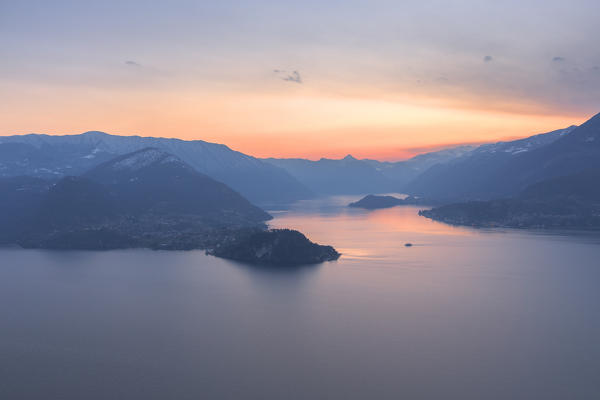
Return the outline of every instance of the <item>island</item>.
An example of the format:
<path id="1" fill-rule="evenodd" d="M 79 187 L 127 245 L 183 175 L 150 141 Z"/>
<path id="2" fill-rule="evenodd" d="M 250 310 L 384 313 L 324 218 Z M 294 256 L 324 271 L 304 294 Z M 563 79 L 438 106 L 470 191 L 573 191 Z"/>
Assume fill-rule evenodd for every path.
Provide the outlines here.
<path id="1" fill-rule="evenodd" d="M 348 207 L 361 208 L 370 210 L 388 208 L 400 205 L 422 205 L 435 203 L 425 199 L 413 196 L 409 196 L 403 199 L 388 195 L 376 195 L 370 194 L 357 201 L 348 204 Z"/>
<path id="2" fill-rule="evenodd" d="M 331 246 L 320 245 L 312 242 L 304 235 L 298 231 L 287 229 L 273 229 L 269 230 L 252 230 L 240 233 L 224 243 L 220 243 L 206 253 L 220 257 L 253 264 L 295 266 L 322 263 L 320 262 L 337 260 L 341 255 Z"/>
<path id="3" fill-rule="evenodd" d="M 265 222 L 273 217 L 227 186 L 197 171 L 172 154 L 153 148 L 148 148 L 120 156 L 101 164 L 80 176 L 67 176 L 53 182 L 30 177 L 0 178 L 0 244 L 17 244 L 24 248 L 36 248 L 70 250 L 103 250 L 133 248 L 148 248 L 158 250 L 184 250 L 201 249 L 212 255 L 250 263 L 287 266 L 317 263 L 339 259 L 340 255 L 333 247 L 313 243 L 300 232 L 292 230 L 270 230 Z"/>

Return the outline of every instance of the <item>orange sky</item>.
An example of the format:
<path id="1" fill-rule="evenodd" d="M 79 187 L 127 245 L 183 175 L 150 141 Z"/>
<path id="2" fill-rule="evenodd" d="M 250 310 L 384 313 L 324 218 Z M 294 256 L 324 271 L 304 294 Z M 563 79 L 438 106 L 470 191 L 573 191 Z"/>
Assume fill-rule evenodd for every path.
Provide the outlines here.
<path id="1" fill-rule="evenodd" d="M 350 153 L 356 157 L 395 160 L 406 158 L 418 153 L 463 143 L 479 143 L 526 136 L 583 122 L 589 115 L 546 115 L 533 111 L 524 114 L 502 109 L 475 108 L 472 104 L 432 102 L 428 99 L 381 99 L 371 95 L 342 96 L 301 88 L 292 93 L 287 90 L 266 92 L 215 90 L 204 93 L 200 90 L 170 92 L 145 90 L 117 93 L 113 90 L 89 89 L 83 99 L 79 89 L 48 87 L 39 85 L 12 99 L 11 103 L 0 108 L 3 135 L 27 133 L 71 134 L 94 130 L 123 135 L 159 136 L 202 140 L 227 144 L 231 148 L 259 157 L 301 157 L 315 159 L 322 157 L 338 158 Z"/>
<path id="2" fill-rule="evenodd" d="M 543 5 L 525 0 L 486 1 L 468 0 L 450 3 L 445 0 L 369 0 L 274 2 L 268 0 L 203 2 L 183 0 L 75 2 L 68 0 L 34 2 L 24 1 L 0 2 L 0 135 L 31 133 L 72 134 L 98 129 L 112 134 L 173 137 L 217 142 L 258 157 L 361 157 L 396 160 L 443 146 L 523 137 L 580 123 L 600 111 L 600 53 L 596 52 L 599 5 L 598 0 L 545 0 Z"/>

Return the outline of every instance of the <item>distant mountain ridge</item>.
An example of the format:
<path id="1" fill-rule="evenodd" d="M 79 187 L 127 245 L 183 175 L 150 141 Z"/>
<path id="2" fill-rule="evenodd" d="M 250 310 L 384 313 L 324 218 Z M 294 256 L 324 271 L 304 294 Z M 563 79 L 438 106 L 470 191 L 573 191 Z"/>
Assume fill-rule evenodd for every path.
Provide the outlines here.
<path id="1" fill-rule="evenodd" d="M 515 146 L 515 142 L 500 145 L 502 152 L 482 150 L 479 154 L 455 162 L 443 169 L 433 168 L 421 177 L 421 190 L 427 193 L 435 193 L 455 187 L 454 195 L 464 200 L 427 210 L 421 210 L 420 215 L 447 223 L 480 227 L 596 229 L 600 229 L 600 114 L 597 114 L 580 126 L 564 132 L 553 132 L 551 137 L 537 136 L 530 138 L 530 142 L 536 140 L 536 144 L 525 148 Z M 519 141 L 520 145 L 527 142 Z"/>
<path id="2" fill-rule="evenodd" d="M 153 148 L 146 148 L 114 158 L 95 167 L 82 176 L 65 176 L 52 185 L 39 178 L 25 177 L 0 178 L 0 187 L 3 191 L 0 213 L 0 219 L 13 224 L 0 226 L 0 235 L 3 241 L 18 242 L 28 247 L 84 248 L 157 247 L 185 248 L 189 246 L 205 246 L 219 236 L 216 232 L 237 227 L 260 227 L 270 216 L 224 184 L 202 174 L 172 154 Z"/>
<path id="3" fill-rule="evenodd" d="M 321 195 L 344 194 L 363 194 L 368 193 L 381 194 L 393 192 L 406 193 L 420 197 L 438 201 L 449 201 L 467 199 L 488 199 L 517 193 L 531 183 L 547 177 L 543 172 L 536 178 L 532 177 L 538 169 L 536 165 L 522 166 L 518 171 L 515 165 L 545 151 L 555 142 L 566 143 L 564 140 L 584 128 L 573 125 L 566 128 L 511 141 L 484 144 L 479 146 L 469 145 L 459 146 L 418 155 L 408 160 L 396 162 L 385 162 L 368 159 L 359 160 L 349 155 L 342 159 L 336 160 L 323 158 L 317 161 L 301 159 L 283 159 L 269 158 L 264 160 L 285 170 L 314 192 Z M 562 154 L 559 148 L 555 153 Z M 529 169 L 532 175 L 527 177 Z M 556 176 L 555 172 L 547 176 Z M 517 179 L 524 179 L 517 184 Z M 577 168 L 569 170 L 573 173 Z"/>
<path id="4" fill-rule="evenodd" d="M 385 162 L 367 159 L 363 160 L 373 166 L 384 175 L 391 179 L 399 186 L 403 187 L 428 169 L 437 164 L 445 163 L 463 156 L 478 148 L 474 145 L 463 145 L 417 155 L 407 160 L 394 162 Z"/>
<path id="5" fill-rule="evenodd" d="M 196 170 L 228 185 L 255 203 L 262 204 L 289 202 L 318 195 L 407 193 L 418 197 L 438 201 L 458 201 L 468 199 L 490 199 L 515 195 L 532 183 L 595 165 L 598 159 L 597 134 L 600 117 L 596 116 L 578 128 L 574 126 L 517 140 L 476 146 L 461 146 L 418 155 L 408 160 L 397 162 L 384 162 L 367 159 L 359 160 L 350 155 L 338 160 L 323 158 L 317 161 L 302 159 L 259 159 L 231 150 L 227 146 L 198 141 L 130 136 L 124 137 L 95 132 L 67 136 L 31 135 L 0 137 L 0 176 L 14 176 L 25 175 L 56 179 L 68 175 L 79 175 L 121 154 L 151 147 L 173 154 Z"/>
<path id="6" fill-rule="evenodd" d="M 317 161 L 302 159 L 280 159 L 270 158 L 263 160 L 285 170 L 314 192 L 323 195 L 350 194 L 361 194 L 367 192 L 388 192 L 393 191 L 394 187 L 393 181 L 378 171 L 366 162 L 349 155 L 339 160 L 323 158 Z"/>
<path id="7" fill-rule="evenodd" d="M 269 230 L 265 222 L 272 217 L 226 185 L 199 172 L 178 157 L 157 148 L 144 148 L 106 161 L 80 176 L 66 176 L 53 183 L 34 177 L 0 177 L 0 243 L 18 244 L 28 248 L 40 248 L 94 250 L 141 247 L 168 250 L 203 249 L 216 256 L 252 263 L 285 266 L 311 264 L 337 259 L 341 255 L 331 247 L 315 244 L 295 230 Z"/>
<path id="8" fill-rule="evenodd" d="M 521 191 L 530 184 L 557 177 L 574 174 L 587 170 L 600 168 L 600 112 L 575 129 L 567 135 L 545 146 L 539 148 L 518 158 L 502 172 L 513 178 L 506 180 L 504 190 L 508 193 L 515 193 Z"/>
<path id="9" fill-rule="evenodd" d="M 136 214 L 147 212 L 190 214 L 210 216 L 215 219 L 222 218 L 231 218 L 237 214 L 251 222 L 258 222 L 270 219 L 269 215 L 224 184 L 197 171 L 178 157 L 156 148 L 145 148 L 110 160 L 95 167 L 81 177 L 108 186 L 119 194 L 120 206 L 127 208 L 127 212 Z"/>
<path id="10" fill-rule="evenodd" d="M 272 218 L 268 214 L 225 185 L 197 171 L 173 155 L 154 148 L 147 148 L 109 160 L 81 176 L 68 176 L 47 187 L 42 199 L 37 201 L 39 207 L 30 209 L 32 225 L 24 228 L 25 242 L 34 245 L 56 239 L 69 232 L 92 231 L 102 229 L 130 238 L 123 244 L 137 243 L 146 244 L 145 234 L 152 240 L 153 234 L 164 239 L 166 231 L 175 237 L 191 228 L 201 231 L 214 227 L 253 226 Z M 177 228 L 178 221 L 187 221 L 188 229 L 184 224 Z M 14 187 L 13 192 L 19 192 L 23 185 L 22 180 L 19 187 Z M 38 192 L 32 192 L 36 199 Z"/>
<path id="11" fill-rule="evenodd" d="M 241 193 L 255 203 L 286 202 L 312 197 L 312 193 L 304 186 L 285 171 L 251 156 L 235 151 L 224 145 L 206 142 L 201 140 L 187 141 L 179 139 L 130 136 L 118 136 L 96 131 L 91 131 L 82 134 L 61 136 L 34 134 L 0 137 L 0 176 L 13 176 L 26 175 L 55 179 L 68 175 L 79 175 L 99 164 L 117 156 L 149 147 L 160 149 L 178 157 L 200 172 L 225 183 Z"/>
<path id="12" fill-rule="evenodd" d="M 406 191 L 411 194 L 425 197 L 451 200 L 472 199 L 488 199 L 513 195 L 532 183 L 556 175 L 540 173 L 545 168 L 542 154 L 549 148 L 560 148 L 571 136 L 576 136 L 581 127 L 571 126 L 570 127 L 513 141 L 482 145 L 467 154 L 445 163 L 435 165 L 416 178 L 406 186 Z M 535 171 L 539 171 L 535 178 Z"/>
<path id="13" fill-rule="evenodd" d="M 452 148 L 418 155 L 406 161 L 394 162 L 385 162 L 368 159 L 359 160 L 350 155 L 338 160 L 323 158 L 317 161 L 313 161 L 305 159 L 286 159 L 268 158 L 264 160 L 285 170 L 314 192 L 323 195 L 352 194 L 377 193 L 402 192 L 406 184 L 433 165 L 445 162 L 464 155 L 475 148 L 474 146 L 460 146 Z"/>

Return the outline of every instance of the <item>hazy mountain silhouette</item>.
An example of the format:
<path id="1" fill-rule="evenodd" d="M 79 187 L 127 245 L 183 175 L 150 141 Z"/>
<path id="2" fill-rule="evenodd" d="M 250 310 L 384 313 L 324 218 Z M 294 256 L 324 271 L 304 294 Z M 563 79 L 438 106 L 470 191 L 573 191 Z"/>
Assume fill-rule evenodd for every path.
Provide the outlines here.
<path id="1" fill-rule="evenodd" d="M 37 178 L 4 178 L 1 218 L 16 226 L 19 221 L 22 228 L 13 230 L 12 235 L 4 229 L 6 239 L 19 240 L 24 245 L 34 247 L 63 247 L 104 248 L 138 246 L 150 247 L 160 242 L 185 247 L 193 244 L 194 240 L 203 245 L 211 230 L 239 227 L 259 227 L 271 216 L 222 183 L 200 173 L 178 158 L 159 149 L 149 148 L 124 155 L 103 163 L 82 176 L 66 176 L 53 185 Z"/>
<path id="2" fill-rule="evenodd" d="M 270 158 L 264 160 L 284 169 L 314 192 L 323 195 L 346 194 L 359 194 L 369 192 L 389 192 L 395 189 L 393 181 L 378 171 L 368 163 L 349 155 L 339 160 L 323 158 L 317 161 L 302 159 L 280 159 Z"/>
<path id="3" fill-rule="evenodd" d="M 270 219 L 269 215 L 226 185 L 200 173 L 176 156 L 155 148 L 148 148 L 121 156 L 101 164 L 82 176 L 88 179 L 106 185 L 117 195 L 120 208 L 129 213 L 138 214 L 147 212 L 173 214 L 192 214 L 210 216 L 217 218 L 235 218 L 246 219 L 250 222 L 258 222 Z"/>
<path id="4" fill-rule="evenodd" d="M 406 184 L 433 165 L 459 157 L 472 150 L 473 146 L 461 146 L 453 148 L 419 155 L 405 161 L 395 162 L 383 162 L 369 159 L 359 160 L 349 155 L 340 160 L 323 158 L 317 161 L 302 159 L 283 159 L 269 158 L 264 160 L 285 170 L 314 192 L 322 195 L 402 192 Z"/>
<path id="5" fill-rule="evenodd" d="M 155 148 L 145 148 L 102 163 L 81 176 L 67 176 L 52 184 L 34 177 L 0 178 L 0 189 L 3 195 L 0 201 L 0 241 L 7 243 L 18 243 L 25 247 L 34 247 L 64 249 L 109 249 L 135 247 L 148 247 L 158 249 L 205 249 L 215 255 L 253 263 L 279 265 L 311 264 L 336 259 L 340 256 L 332 247 L 319 245 L 310 241 L 298 231 L 281 230 L 269 231 L 263 223 L 272 217 L 226 185 L 199 172 L 176 156 Z"/>
<path id="6" fill-rule="evenodd" d="M 363 161 L 368 163 L 375 168 L 382 174 L 394 182 L 394 186 L 397 191 L 404 191 L 407 184 L 424 172 L 435 165 L 445 163 L 466 155 L 475 149 L 477 146 L 464 145 L 427 153 L 420 154 L 404 161 L 392 162 L 385 162 L 374 160 L 365 159 Z"/>
<path id="7" fill-rule="evenodd" d="M 551 143 L 517 159 L 501 171 L 503 179 L 498 182 L 505 193 L 512 194 L 520 191 L 530 184 L 551 178 L 574 174 L 588 169 L 600 168 L 600 114 L 597 114 L 567 135 Z"/>
<path id="8" fill-rule="evenodd" d="M 419 212 L 422 216 L 452 224 L 485 227 L 538 228 L 561 228 L 594 229 L 600 229 L 600 168 L 594 168 L 573 174 L 549 179 L 531 185 L 515 197 L 502 199 L 483 201 L 473 201 L 450 204 Z"/>
<path id="9" fill-rule="evenodd" d="M 591 166 L 589 161 L 580 162 L 577 167 L 569 168 L 566 164 L 560 165 L 559 158 L 568 153 L 577 158 L 578 150 L 568 145 L 572 137 L 577 137 L 584 126 L 579 127 L 571 127 L 514 141 L 483 145 L 461 157 L 442 164 L 435 165 L 419 176 L 405 187 L 408 193 L 430 198 L 447 199 L 488 199 L 514 195 L 532 183 L 560 174 L 564 174 Z M 547 167 L 551 164 L 555 166 L 553 170 Z M 550 153 L 547 149 L 553 149 Z"/>
<path id="10" fill-rule="evenodd" d="M 200 140 L 188 141 L 176 139 L 130 136 L 119 136 L 98 132 L 87 132 L 82 134 L 61 136 L 32 134 L 0 137 L 0 176 L 10 176 L 27 175 L 50 179 L 56 179 L 69 175 L 79 175 L 104 162 L 118 156 L 149 147 L 157 148 L 177 156 L 197 170 L 217 180 L 225 183 L 242 194 L 253 202 L 268 203 L 286 202 L 311 197 L 311 192 L 285 171 L 270 164 L 233 150 L 224 145 L 205 142 Z"/>

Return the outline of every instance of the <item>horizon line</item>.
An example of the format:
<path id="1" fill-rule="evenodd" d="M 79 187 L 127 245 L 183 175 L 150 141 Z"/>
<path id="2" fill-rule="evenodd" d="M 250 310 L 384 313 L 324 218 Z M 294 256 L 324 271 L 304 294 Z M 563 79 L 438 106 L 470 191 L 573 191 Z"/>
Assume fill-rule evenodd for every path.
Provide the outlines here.
<path id="1" fill-rule="evenodd" d="M 5 137 L 37 135 L 40 136 L 54 136 L 58 137 L 77 136 L 92 133 L 97 133 L 110 136 L 142 138 L 143 139 L 152 139 L 175 140 L 185 142 L 200 142 L 222 146 L 226 147 L 233 151 L 261 160 L 270 159 L 305 160 L 315 162 L 321 160 L 341 160 L 349 156 L 358 160 L 371 160 L 383 162 L 400 162 L 409 160 L 417 156 L 451 149 L 466 146 L 472 146 L 475 148 L 485 144 L 508 142 L 523 139 L 541 134 L 552 132 L 552 131 L 536 133 L 524 136 L 504 136 L 492 140 L 480 141 L 450 142 L 429 145 L 417 146 L 412 146 L 398 149 L 399 154 L 406 154 L 406 156 L 399 156 L 383 157 L 371 156 L 355 157 L 350 150 L 345 156 L 322 155 L 320 156 L 299 156 L 285 157 L 272 155 L 268 156 L 258 156 L 238 150 L 225 143 L 213 142 L 202 139 L 185 139 L 177 137 L 159 136 L 146 136 L 139 134 L 121 134 L 111 133 L 100 130 L 88 130 L 80 133 L 38 133 L 34 132 L 10 134 L 0 134 L 0 138 Z M 577 125 L 573 124 L 568 127 L 556 129 L 556 130 L 565 129 Z"/>

